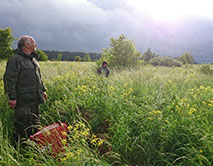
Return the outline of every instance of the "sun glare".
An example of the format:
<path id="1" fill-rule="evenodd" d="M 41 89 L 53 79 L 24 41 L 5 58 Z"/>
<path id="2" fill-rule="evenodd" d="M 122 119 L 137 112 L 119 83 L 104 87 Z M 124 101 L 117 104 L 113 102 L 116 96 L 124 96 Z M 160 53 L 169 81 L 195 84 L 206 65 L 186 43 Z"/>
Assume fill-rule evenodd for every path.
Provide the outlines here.
<path id="1" fill-rule="evenodd" d="M 134 9 L 147 14 L 155 18 L 155 19 L 164 20 L 174 20 L 178 19 L 187 15 L 191 15 L 209 17 L 213 17 L 213 1 L 211 0 L 130 0 L 128 5 L 132 6 Z"/>

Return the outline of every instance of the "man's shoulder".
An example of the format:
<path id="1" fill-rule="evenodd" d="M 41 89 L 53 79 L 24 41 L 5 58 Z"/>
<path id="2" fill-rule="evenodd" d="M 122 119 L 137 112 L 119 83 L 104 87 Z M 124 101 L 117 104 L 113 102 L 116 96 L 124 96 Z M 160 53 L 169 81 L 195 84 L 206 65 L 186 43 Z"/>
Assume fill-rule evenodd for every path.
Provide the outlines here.
<path id="1" fill-rule="evenodd" d="M 98 67 L 98 70 L 102 70 L 102 67 Z"/>
<path id="2" fill-rule="evenodd" d="M 26 59 L 23 55 L 18 53 L 14 53 L 14 55 L 13 56 L 9 58 L 7 63 L 10 64 L 18 64 L 22 62 L 22 61 L 26 61 L 23 59 Z"/>
<path id="3" fill-rule="evenodd" d="M 107 71 L 108 71 L 110 70 L 106 67 L 106 68 L 103 69 Z"/>
<path id="4" fill-rule="evenodd" d="M 15 54 L 9 58 L 8 61 L 13 61 L 19 58 L 19 55 Z"/>
<path id="5" fill-rule="evenodd" d="M 24 57 L 20 54 L 16 53 L 11 57 L 10 58 L 9 60 L 18 60 L 23 58 Z"/>
<path id="6" fill-rule="evenodd" d="M 13 56 L 14 58 L 18 58 L 21 59 L 25 57 L 25 55 L 20 49 L 16 49 L 15 51 L 14 49 L 14 55 Z"/>

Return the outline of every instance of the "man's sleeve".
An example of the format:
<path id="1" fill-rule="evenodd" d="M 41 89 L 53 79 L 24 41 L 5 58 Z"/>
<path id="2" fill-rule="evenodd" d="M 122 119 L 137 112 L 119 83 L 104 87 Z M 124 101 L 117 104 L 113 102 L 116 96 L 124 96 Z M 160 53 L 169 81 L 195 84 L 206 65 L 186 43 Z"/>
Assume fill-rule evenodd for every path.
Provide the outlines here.
<path id="1" fill-rule="evenodd" d="M 43 91 L 44 93 L 46 90 L 46 89 L 43 82 L 40 69 L 40 65 L 39 64 L 35 58 L 33 58 L 32 61 L 33 63 L 36 67 L 36 74 L 38 78 L 39 84 L 39 85 Z"/>
<path id="2" fill-rule="evenodd" d="M 106 77 L 108 77 L 110 72 L 107 68 L 106 73 Z"/>
<path id="3" fill-rule="evenodd" d="M 16 98 L 16 84 L 18 80 L 18 77 L 20 69 L 19 64 L 18 66 L 17 58 L 13 57 L 11 57 L 8 61 L 7 63 L 6 70 L 4 74 L 4 87 L 5 91 L 8 95 L 10 100 L 15 100 Z"/>
<path id="4" fill-rule="evenodd" d="M 41 83 L 41 87 L 44 92 L 46 91 L 46 89 L 43 82 L 41 74 L 40 68 L 38 68 L 40 77 L 41 81 L 40 79 Z"/>
<path id="5" fill-rule="evenodd" d="M 99 67 L 97 71 L 98 74 L 101 74 L 101 67 Z"/>
<path id="6" fill-rule="evenodd" d="M 41 81 L 41 87 L 44 92 L 46 92 L 46 88 L 45 88 L 42 78 Z"/>

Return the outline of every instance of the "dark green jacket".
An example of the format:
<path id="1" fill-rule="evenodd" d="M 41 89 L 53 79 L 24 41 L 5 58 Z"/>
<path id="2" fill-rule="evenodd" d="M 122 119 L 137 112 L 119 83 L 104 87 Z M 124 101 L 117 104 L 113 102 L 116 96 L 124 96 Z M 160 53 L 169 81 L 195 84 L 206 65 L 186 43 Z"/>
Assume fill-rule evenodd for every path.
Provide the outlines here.
<path id="1" fill-rule="evenodd" d="M 97 72 L 99 75 L 103 73 L 104 75 L 105 73 L 105 77 L 108 77 L 110 72 L 108 68 L 106 67 L 102 67 L 104 66 L 100 67 L 99 67 L 97 71 Z"/>
<path id="2" fill-rule="evenodd" d="M 29 56 L 24 53 L 19 49 L 18 49 L 14 51 L 15 54 L 8 60 L 5 73 L 4 76 L 4 87 L 5 91 L 8 95 L 10 100 L 17 100 L 17 107 L 24 107 L 36 105 L 41 103 L 44 102 L 44 98 L 43 94 L 46 90 L 44 87 L 41 77 L 39 64 L 37 62 L 35 58 L 35 57 L 39 56 L 35 53 L 33 53 Z"/>

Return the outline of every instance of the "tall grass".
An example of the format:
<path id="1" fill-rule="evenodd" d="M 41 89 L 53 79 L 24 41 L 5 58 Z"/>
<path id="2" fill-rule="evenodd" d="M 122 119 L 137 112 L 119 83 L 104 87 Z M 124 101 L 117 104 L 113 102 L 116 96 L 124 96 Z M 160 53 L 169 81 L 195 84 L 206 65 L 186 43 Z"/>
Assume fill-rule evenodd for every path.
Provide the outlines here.
<path id="1" fill-rule="evenodd" d="M 12 131 L 13 123 L 7 123 L 8 119 L 12 122 L 12 110 L 9 109 L 1 86 L 0 93 L 4 96 L 0 101 L 1 110 L 0 115 L 3 129 L 1 139 L 8 143 L 1 143 L 1 147 L 12 149 L 8 150 L 8 154 L 14 158 L 16 163 L 21 164 L 33 163 L 42 165 L 65 165 L 75 163 L 80 166 L 85 164 L 94 165 L 187 165 L 213 165 L 213 126 L 212 122 L 213 114 L 213 78 L 200 72 L 200 65 L 190 65 L 179 68 L 156 67 L 150 66 L 142 66 L 136 69 L 117 71 L 112 70 L 109 79 L 96 75 L 95 63 L 45 62 L 40 63 L 42 70 L 42 74 L 46 84 L 48 96 L 48 102 L 41 106 L 41 122 L 43 126 L 60 121 L 66 122 L 73 126 L 84 123 L 83 127 L 75 130 L 81 132 L 82 139 L 76 139 L 76 143 L 68 142 L 67 151 L 69 155 L 61 156 L 63 161 L 59 162 L 50 157 L 41 159 L 42 154 L 36 153 L 31 154 L 27 149 L 28 158 L 24 152 L 20 157 L 18 152 L 11 147 L 9 140 L 13 138 L 8 137 Z M 95 147 L 90 143 L 97 139 L 103 142 Z M 80 148 L 83 152 L 80 158 L 73 158 L 73 155 L 78 153 Z M 73 129 L 69 137 L 74 138 L 74 134 Z M 85 135 L 85 131 L 90 131 Z M 8 132 L 8 136 L 3 136 Z"/>

